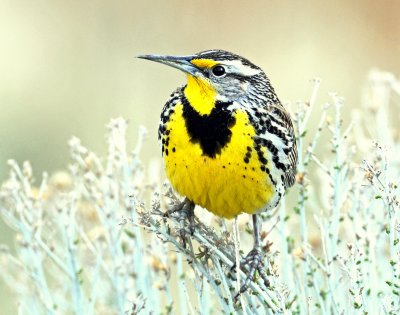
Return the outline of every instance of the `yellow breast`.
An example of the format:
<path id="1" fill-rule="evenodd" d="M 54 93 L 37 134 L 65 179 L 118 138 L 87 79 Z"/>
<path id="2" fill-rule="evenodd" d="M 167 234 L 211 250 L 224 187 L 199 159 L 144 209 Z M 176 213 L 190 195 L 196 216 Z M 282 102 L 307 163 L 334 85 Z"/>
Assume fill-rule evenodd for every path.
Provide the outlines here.
<path id="1" fill-rule="evenodd" d="M 274 197 L 275 191 L 268 175 L 264 170 L 268 165 L 262 165 L 254 148 L 253 138 L 255 131 L 249 121 L 246 113 L 238 110 L 234 113 L 235 123 L 230 129 L 232 133 L 230 140 L 214 158 L 204 154 L 200 145 L 192 141 L 185 125 L 185 120 L 183 116 L 183 104 L 177 104 L 166 125 L 168 132 L 167 154 L 163 153 L 167 175 L 175 189 L 182 195 L 187 197 L 195 203 L 222 217 L 231 218 L 243 212 L 251 214 L 263 209 L 266 204 Z M 268 158 L 268 153 L 264 152 Z"/>

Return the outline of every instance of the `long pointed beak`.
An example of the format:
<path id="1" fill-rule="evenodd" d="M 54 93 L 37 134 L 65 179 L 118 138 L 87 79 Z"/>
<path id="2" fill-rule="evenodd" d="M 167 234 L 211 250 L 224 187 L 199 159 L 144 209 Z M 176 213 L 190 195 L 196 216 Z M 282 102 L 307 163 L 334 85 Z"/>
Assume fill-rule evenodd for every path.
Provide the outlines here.
<path id="1" fill-rule="evenodd" d="M 186 56 L 177 56 L 155 55 L 140 55 L 136 57 L 138 58 L 145 59 L 161 63 L 178 69 L 190 74 L 194 75 L 199 69 L 190 62 L 191 60 L 195 58 L 196 57 L 192 55 Z"/>

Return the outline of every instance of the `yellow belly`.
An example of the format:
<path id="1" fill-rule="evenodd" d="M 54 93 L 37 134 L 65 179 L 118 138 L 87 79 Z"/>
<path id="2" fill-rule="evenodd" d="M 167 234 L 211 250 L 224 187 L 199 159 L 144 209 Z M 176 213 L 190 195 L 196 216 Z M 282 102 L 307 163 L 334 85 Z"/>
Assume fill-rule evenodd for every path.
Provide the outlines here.
<path id="1" fill-rule="evenodd" d="M 232 134 L 230 142 L 223 148 L 221 153 L 214 158 L 203 155 L 201 147 L 198 143 L 192 143 L 186 129 L 185 122 L 182 116 L 183 106 L 178 103 L 166 127 L 170 130 L 168 148 L 168 154 L 164 154 L 164 159 L 167 175 L 173 187 L 182 195 L 187 197 L 192 201 L 219 216 L 227 218 L 231 218 L 243 212 L 251 214 L 261 210 L 273 198 L 275 191 L 266 172 L 262 170 L 256 151 L 253 149 L 254 145 L 252 138 L 256 132 L 249 122 L 246 113 L 239 111 L 235 112 L 236 124 L 231 128 Z M 244 160 L 247 152 L 251 152 L 248 162 Z"/>

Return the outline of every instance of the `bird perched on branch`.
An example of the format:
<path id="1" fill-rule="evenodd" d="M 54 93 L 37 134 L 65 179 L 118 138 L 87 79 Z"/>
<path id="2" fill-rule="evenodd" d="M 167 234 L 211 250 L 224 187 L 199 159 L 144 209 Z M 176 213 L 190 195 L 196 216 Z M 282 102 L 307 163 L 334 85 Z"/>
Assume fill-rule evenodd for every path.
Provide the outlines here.
<path id="1" fill-rule="evenodd" d="M 254 247 L 244 259 L 243 264 L 247 265 L 248 273 L 239 293 L 246 291 L 257 269 L 264 282 L 269 283 L 263 267 L 263 256 L 260 239 L 260 224 L 259 213 L 269 210 L 277 206 L 286 189 L 294 184 L 296 175 L 297 153 L 295 136 L 291 118 L 279 100 L 268 78 L 262 70 L 248 60 L 235 54 L 221 50 L 209 50 L 192 55 L 181 56 L 143 55 L 138 57 L 165 64 L 183 71 L 187 76 L 187 84 L 173 92 L 162 110 L 158 134 L 167 175 L 172 185 L 185 199 L 179 207 L 169 210 L 168 214 L 178 212 L 189 221 L 190 231 L 194 232 L 194 206 L 200 205 L 218 216 L 230 219 L 242 213 L 251 214 L 253 219 Z"/>

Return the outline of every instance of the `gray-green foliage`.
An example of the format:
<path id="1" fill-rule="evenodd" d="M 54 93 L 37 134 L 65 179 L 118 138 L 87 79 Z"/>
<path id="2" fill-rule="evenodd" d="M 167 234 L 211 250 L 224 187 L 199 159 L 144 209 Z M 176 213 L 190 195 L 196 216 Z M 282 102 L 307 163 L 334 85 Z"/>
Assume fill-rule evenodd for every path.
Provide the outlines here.
<path id="1" fill-rule="evenodd" d="M 166 219 L 162 215 L 166 208 L 180 201 L 168 185 L 160 185 L 153 164 L 140 162 L 139 155 L 145 132 L 141 130 L 137 146 L 131 153 L 127 150 L 125 141 L 127 124 L 123 119 L 112 120 L 108 126 L 108 157 L 101 158 L 83 146 L 76 137 L 69 142 L 72 160 L 68 171 L 50 176 L 44 174 L 41 184 L 34 181 L 29 163 L 24 163 L 22 167 L 10 160 L 10 179 L 2 185 L 0 193 L 0 216 L 15 232 L 15 249 L 2 246 L 0 256 L 1 276 L 14 295 L 19 314 L 218 314 L 222 313 L 273 314 L 396 314 L 400 313 L 399 200 L 399 130 L 391 127 L 391 116 L 399 112 L 400 84 L 391 74 L 375 72 L 370 75 L 363 106 L 353 114 L 354 122 L 344 123 L 341 116 L 342 99 L 333 94 L 331 104 L 320 106 L 315 102 L 319 83 L 315 81 L 310 102 L 296 104 L 292 109 L 298 136 L 299 159 L 297 185 L 280 205 L 275 215 L 266 214 L 263 226 L 266 268 L 272 285 L 268 288 L 256 280 L 236 304 L 233 298 L 237 291 L 234 271 L 229 271 L 235 260 L 235 246 L 232 235 L 232 223 L 212 217 L 202 209 L 197 209 L 196 231 L 185 249 L 179 239 L 180 222 L 173 218 Z M 244 216 L 238 220 L 243 246 L 249 226 Z M 308 121 L 312 111 L 321 118 L 315 127 Z"/>

